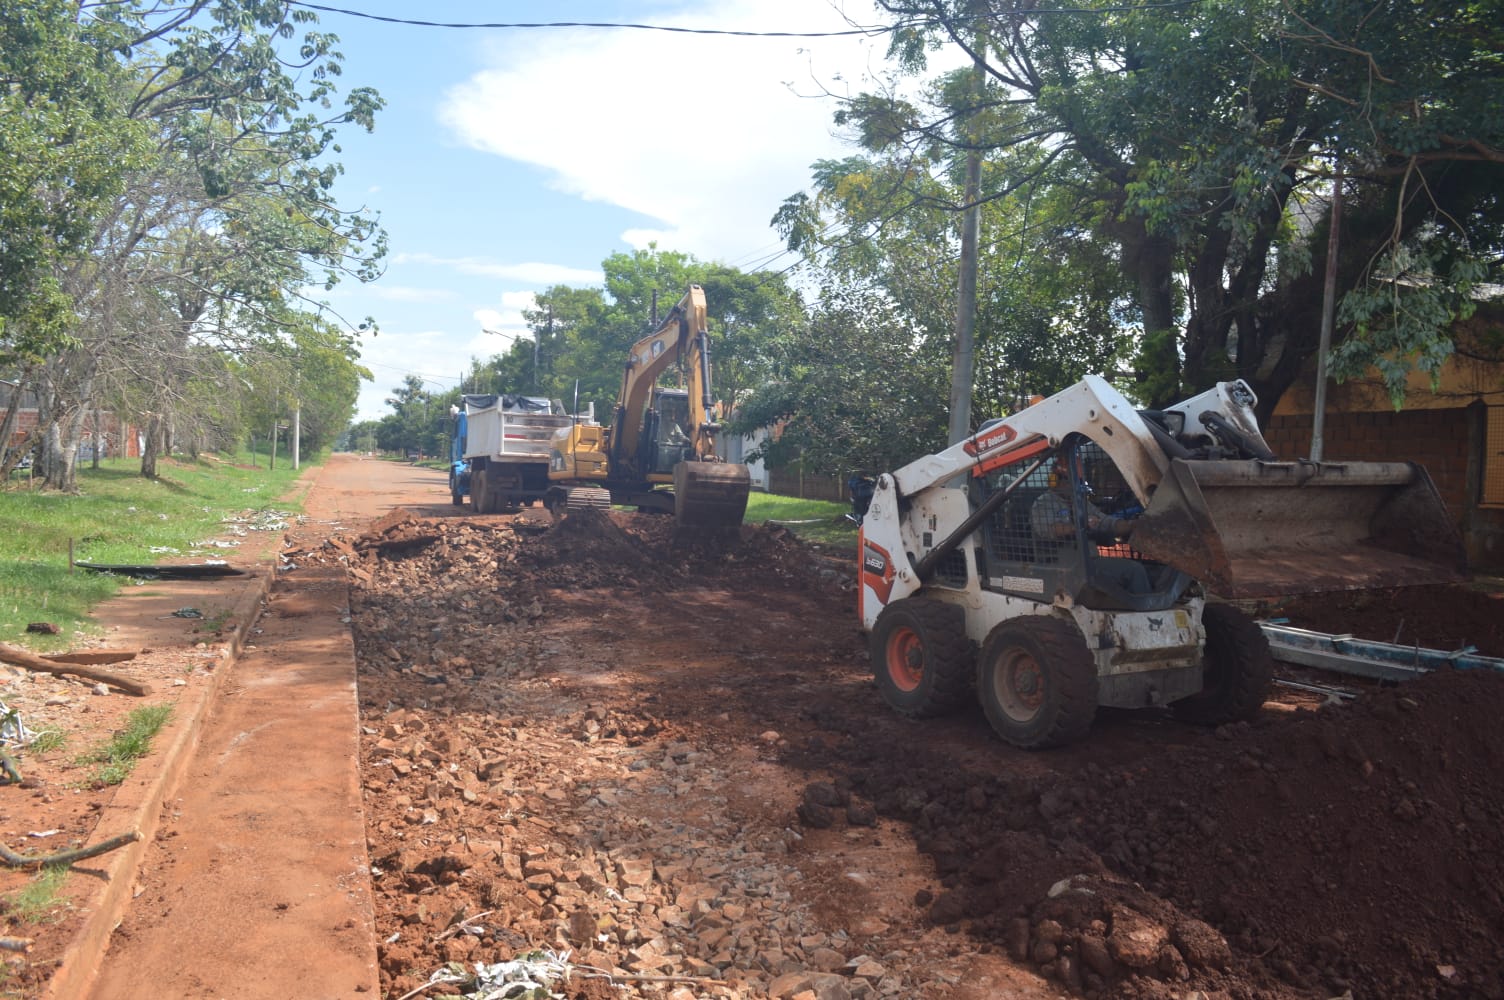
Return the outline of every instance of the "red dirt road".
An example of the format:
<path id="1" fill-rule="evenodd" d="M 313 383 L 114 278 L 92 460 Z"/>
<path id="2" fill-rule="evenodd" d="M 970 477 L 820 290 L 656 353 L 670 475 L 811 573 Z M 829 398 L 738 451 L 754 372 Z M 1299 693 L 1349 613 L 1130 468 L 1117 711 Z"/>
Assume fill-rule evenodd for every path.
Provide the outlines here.
<path id="1" fill-rule="evenodd" d="M 1088 741 L 1052 753 L 1020 753 L 993 739 L 978 709 L 919 723 L 891 714 L 875 692 L 853 606 L 849 559 L 825 559 L 774 527 L 749 528 L 720 545 L 675 537 L 662 518 L 584 514 L 555 525 L 540 511 L 476 518 L 450 505 L 441 473 L 342 459 L 315 478 L 276 593 L 228 684 L 182 791 L 169 801 L 126 919 L 103 962 L 100 997 L 442 995 L 431 977 L 546 949 L 577 967 L 555 990 L 572 999 L 976 1000 L 1039 997 L 1242 1000 L 1504 997 L 1504 752 L 1495 730 L 1504 706 L 1504 675 L 1444 673 L 1341 704 L 1282 689 L 1257 722 L 1209 732 L 1176 724 L 1167 713 L 1102 713 Z M 1463 621 L 1457 592 L 1400 595 L 1406 618 L 1426 620 L 1428 603 L 1453 610 L 1448 627 L 1474 641 L 1486 623 Z M 1340 610 L 1322 606 L 1320 627 L 1341 631 Z M 356 839 L 363 820 L 368 874 Z"/>

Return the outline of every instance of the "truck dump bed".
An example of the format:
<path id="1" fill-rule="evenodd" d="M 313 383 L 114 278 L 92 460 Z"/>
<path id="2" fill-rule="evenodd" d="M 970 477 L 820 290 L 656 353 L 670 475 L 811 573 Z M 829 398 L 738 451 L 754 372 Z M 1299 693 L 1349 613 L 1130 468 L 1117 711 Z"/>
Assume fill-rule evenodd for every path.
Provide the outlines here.
<path id="1" fill-rule="evenodd" d="M 558 429 L 569 425 L 571 419 L 567 415 L 552 413 L 548 400 L 511 394 L 491 395 L 470 394 L 465 396 L 468 429 L 464 458 L 513 459 L 534 459 L 547 463 L 552 435 Z"/>

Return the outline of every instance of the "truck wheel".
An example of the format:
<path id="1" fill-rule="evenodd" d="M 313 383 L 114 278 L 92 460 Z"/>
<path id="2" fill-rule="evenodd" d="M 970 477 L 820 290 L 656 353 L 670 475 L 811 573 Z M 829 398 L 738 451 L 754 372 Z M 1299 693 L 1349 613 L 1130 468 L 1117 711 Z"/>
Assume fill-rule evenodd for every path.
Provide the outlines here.
<path id="1" fill-rule="evenodd" d="M 479 514 L 487 513 L 486 507 L 487 499 L 485 486 L 486 482 L 486 477 L 483 471 L 477 471 L 472 473 L 470 489 L 471 508 L 474 513 Z"/>
<path id="2" fill-rule="evenodd" d="M 877 684 L 884 700 L 899 713 L 912 717 L 930 717 L 952 712 L 971 698 L 975 653 L 965 631 L 964 610 L 956 605 L 920 598 L 909 598 L 894 602 L 881 612 L 872 630 L 869 649 Z"/>
<path id="3" fill-rule="evenodd" d="M 1089 730 L 1097 709 L 1098 684 L 1095 660 L 1079 628 L 1072 621 L 1045 615 L 1030 615 L 1003 622 L 993 629 L 985 642 L 979 662 L 977 687 L 983 711 L 995 733 L 1006 742 L 1026 750 L 1064 745 L 1084 737 Z"/>
<path id="4" fill-rule="evenodd" d="M 1174 703 L 1172 708 L 1177 718 L 1190 723 L 1213 725 L 1252 719 L 1258 713 L 1267 697 L 1273 676 L 1273 662 L 1267 638 L 1256 622 L 1232 605 L 1208 603 L 1203 612 L 1206 640 L 1203 668 L 1203 690 L 1198 694 Z"/>

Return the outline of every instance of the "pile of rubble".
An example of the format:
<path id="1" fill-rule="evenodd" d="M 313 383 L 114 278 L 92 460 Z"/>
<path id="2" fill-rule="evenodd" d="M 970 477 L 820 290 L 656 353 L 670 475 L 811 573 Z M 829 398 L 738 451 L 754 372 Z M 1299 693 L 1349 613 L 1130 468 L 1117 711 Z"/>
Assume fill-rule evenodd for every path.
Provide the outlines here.
<path id="1" fill-rule="evenodd" d="M 666 519 L 588 514 L 564 520 L 399 518 L 302 558 L 339 558 L 352 568 L 364 735 L 363 766 L 385 988 L 401 995 L 446 963 L 486 963 L 545 948 L 576 966 L 569 997 L 780 998 L 983 997 L 1005 978 L 1019 993 L 1055 988 L 1090 998 L 1273 1000 L 1375 996 L 1504 998 L 1504 964 L 1494 943 L 1504 927 L 1504 750 L 1494 732 L 1504 707 L 1504 675 L 1444 673 L 1341 706 L 1286 694 L 1258 722 L 1203 732 L 1152 713 L 1103 713 L 1090 740 L 1049 754 L 1024 754 L 995 742 L 978 713 L 914 723 L 885 710 L 872 687 L 848 578 L 782 532 L 750 528 L 714 547 L 674 538 Z"/>

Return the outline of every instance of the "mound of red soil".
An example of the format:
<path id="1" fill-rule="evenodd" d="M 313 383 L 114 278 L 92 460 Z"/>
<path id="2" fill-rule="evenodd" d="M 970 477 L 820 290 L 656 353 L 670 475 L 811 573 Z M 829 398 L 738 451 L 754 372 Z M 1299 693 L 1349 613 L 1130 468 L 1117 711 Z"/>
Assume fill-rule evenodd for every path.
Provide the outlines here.
<path id="1" fill-rule="evenodd" d="M 1504 708 L 1504 674 L 1446 671 L 1343 705 L 1222 730 L 1212 738 L 1122 767 L 1088 763 L 1073 781 L 989 777 L 915 766 L 896 784 L 890 762 L 862 773 L 855 784 L 881 811 L 911 820 L 949 888 L 932 905 L 931 918 L 941 923 L 967 922 L 971 930 L 1088 996 L 1169 997 L 1172 984 L 1224 990 L 1231 996 L 1476 997 L 1504 997 L 1504 952 L 1496 946 L 1504 925 L 1504 752 L 1496 733 Z"/>

